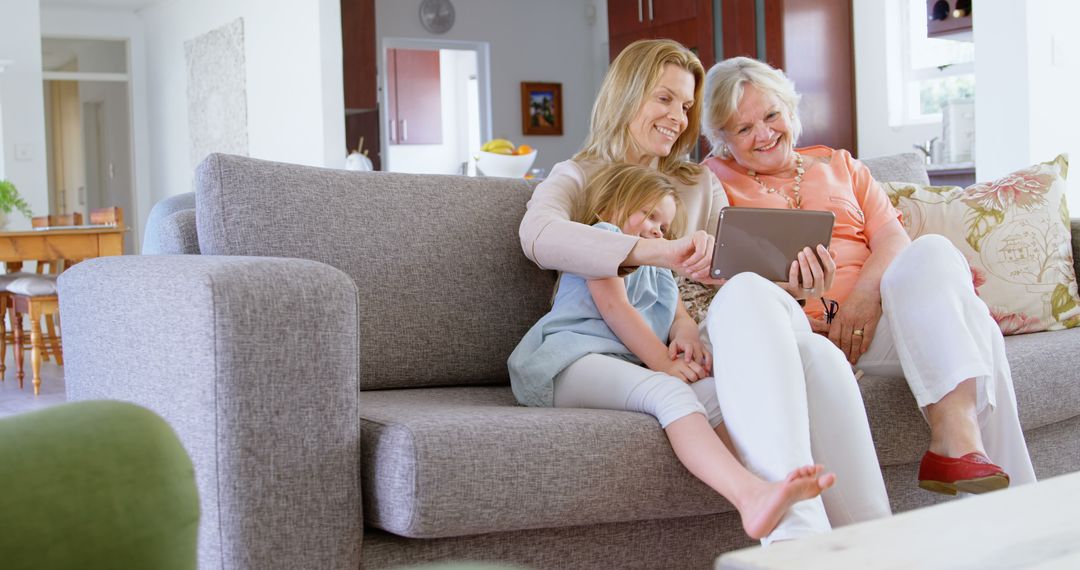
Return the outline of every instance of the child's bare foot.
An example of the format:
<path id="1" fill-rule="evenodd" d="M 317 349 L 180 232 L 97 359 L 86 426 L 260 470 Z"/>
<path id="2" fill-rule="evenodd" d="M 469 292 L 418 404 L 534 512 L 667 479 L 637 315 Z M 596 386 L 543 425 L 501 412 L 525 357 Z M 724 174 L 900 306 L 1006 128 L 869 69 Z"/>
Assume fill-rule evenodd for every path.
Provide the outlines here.
<path id="1" fill-rule="evenodd" d="M 791 472 L 785 480 L 772 483 L 765 483 L 744 502 L 739 508 L 744 530 L 751 538 L 759 539 L 767 535 L 772 531 L 794 503 L 815 497 L 835 483 L 835 475 L 831 473 L 821 475 L 824 469 L 821 465 L 802 466 Z"/>

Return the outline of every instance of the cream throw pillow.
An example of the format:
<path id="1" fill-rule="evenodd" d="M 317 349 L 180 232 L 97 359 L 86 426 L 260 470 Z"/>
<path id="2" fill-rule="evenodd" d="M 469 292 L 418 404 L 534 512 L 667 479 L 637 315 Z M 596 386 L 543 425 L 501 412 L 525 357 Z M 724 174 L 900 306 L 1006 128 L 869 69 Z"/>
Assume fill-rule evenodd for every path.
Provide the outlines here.
<path id="1" fill-rule="evenodd" d="M 927 234 L 943 234 L 964 254 L 970 265 L 977 293 L 989 308 L 1005 335 L 1064 329 L 1080 325 L 1080 307 L 1071 249 L 1070 219 L 1065 195 L 1068 160 L 1064 153 L 1055 159 L 1013 173 L 993 182 L 976 184 L 967 188 L 926 186 L 907 183 L 883 183 L 893 203 L 902 213 L 905 227 L 912 238 Z"/>

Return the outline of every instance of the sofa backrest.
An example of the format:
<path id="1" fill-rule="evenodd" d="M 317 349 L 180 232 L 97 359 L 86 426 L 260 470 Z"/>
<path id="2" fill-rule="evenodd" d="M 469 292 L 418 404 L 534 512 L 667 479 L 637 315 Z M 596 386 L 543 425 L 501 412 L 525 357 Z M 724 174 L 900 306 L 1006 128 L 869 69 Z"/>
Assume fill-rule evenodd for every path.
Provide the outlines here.
<path id="1" fill-rule="evenodd" d="M 548 310 L 555 274 L 540 270 L 523 255 L 517 231 L 533 186 L 524 180 L 334 170 L 270 162 L 213 153 L 196 170 L 196 220 L 200 252 L 205 255 L 242 255 L 304 258 L 327 263 L 350 275 L 359 289 L 361 389 L 474 384 L 508 383 L 506 359 L 526 331 Z M 319 358 L 318 339 L 311 339 L 305 358 Z"/>
<path id="2" fill-rule="evenodd" d="M 863 159 L 859 160 L 868 167 L 875 180 L 879 182 L 907 182 L 928 185 L 929 180 L 924 157 L 916 153 L 903 153 L 899 154 Z"/>

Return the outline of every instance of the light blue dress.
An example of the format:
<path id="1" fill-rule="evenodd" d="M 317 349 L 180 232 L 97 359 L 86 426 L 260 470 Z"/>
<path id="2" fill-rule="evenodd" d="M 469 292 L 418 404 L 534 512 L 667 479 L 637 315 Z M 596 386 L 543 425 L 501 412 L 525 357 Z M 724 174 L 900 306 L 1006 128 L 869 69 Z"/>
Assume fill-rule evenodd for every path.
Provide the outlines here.
<path id="1" fill-rule="evenodd" d="M 525 335 L 508 359 L 508 366 L 513 392 L 520 403 L 528 406 L 549 407 L 553 406 L 553 379 L 568 366 L 587 354 L 607 354 L 640 364 L 640 360 L 621 342 L 603 319 L 588 289 L 586 280 L 579 276 L 564 272 L 550 312 L 540 319 Z M 666 344 L 679 300 L 678 288 L 670 270 L 644 265 L 624 278 L 629 300 L 661 341 Z M 601 221 L 593 227 L 620 233 L 619 227 Z"/>

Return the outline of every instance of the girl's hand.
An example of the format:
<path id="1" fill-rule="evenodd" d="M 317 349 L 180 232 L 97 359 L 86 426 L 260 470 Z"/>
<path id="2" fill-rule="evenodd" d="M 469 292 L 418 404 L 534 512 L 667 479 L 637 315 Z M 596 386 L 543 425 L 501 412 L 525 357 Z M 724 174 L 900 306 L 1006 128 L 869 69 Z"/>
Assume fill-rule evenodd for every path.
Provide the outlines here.
<path id="1" fill-rule="evenodd" d="M 789 272 L 789 279 L 787 283 L 777 283 L 796 299 L 809 299 L 822 297 L 830 288 L 835 276 L 836 268 L 834 258 L 836 254 L 820 244 L 816 246 L 816 254 L 808 246 L 798 253 L 797 260 L 792 262 Z"/>
<path id="2" fill-rule="evenodd" d="M 850 363 L 854 365 L 862 355 L 867 351 L 873 339 L 877 326 L 882 314 L 881 304 L 878 296 L 854 290 L 845 300 L 830 325 L 828 333 L 829 339 L 841 349 Z"/>
<path id="3" fill-rule="evenodd" d="M 693 362 L 697 364 L 702 370 L 706 376 L 711 374 L 712 366 L 712 356 L 701 341 L 695 328 L 693 335 L 681 335 L 673 338 L 669 344 L 668 353 L 670 359 L 675 360 L 682 354 L 682 360 L 688 363 Z"/>
<path id="4" fill-rule="evenodd" d="M 678 358 L 671 361 L 661 370 L 654 370 L 679 379 L 689 384 L 696 382 L 708 376 L 702 366 L 695 362 Z"/>

